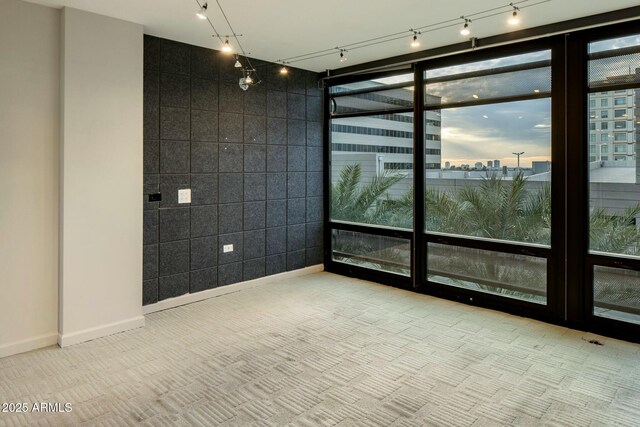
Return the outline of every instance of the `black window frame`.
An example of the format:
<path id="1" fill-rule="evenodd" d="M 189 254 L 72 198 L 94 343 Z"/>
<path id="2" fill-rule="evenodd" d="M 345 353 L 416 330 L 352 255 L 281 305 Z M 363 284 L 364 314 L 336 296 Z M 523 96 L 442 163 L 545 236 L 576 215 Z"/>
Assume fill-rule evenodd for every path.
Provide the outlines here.
<path id="1" fill-rule="evenodd" d="M 588 43 L 595 41 L 637 34 L 640 26 L 639 7 L 607 13 L 610 20 L 625 18 L 628 22 L 608 24 L 598 16 L 583 18 L 591 24 L 601 25 L 590 29 L 573 31 L 561 26 L 563 33 L 530 41 L 516 42 L 509 40 L 509 44 L 456 54 L 443 48 L 444 56 L 411 62 L 414 72 L 414 86 L 421 89 L 426 64 L 440 64 L 447 66 L 545 49 L 552 45 L 552 156 L 554 176 L 552 183 L 552 201 L 554 212 L 562 208 L 562 215 L 555 215 L 552 227 L 551 255 L 549 280 L 557 283 L 549 288 L 547 309 L 541 310 L 540 305 L 459 288 L 442 288 L 438 285 L 426 287 L 425 239 L 422 232 L 424 221 L 424 168 L 414 168 L 414 223 L 419 225 L 412 232 L 355 224 L 331 224 L 329 206 L 325 202 L 325 266 L 326 270 L 466 303 L 495 309 L 514 314 L 535 318 L 552 323 L 633 341 L 640 342 L 640 325 L 609 318 L 594 316 L 593 311 L 593 287 L 594 265 L 640 271 L 640 260 L 619 257 L 598 253 L 589 253 L 588 244 L 589 186 L 588 168 L 589 150 Z M 400 237 L 410 240 L 412 249 L 411 278 L 345 265 L 337 265 L 331 261 L 330 235 L 332 227 L 388 236 Z M 430 236 L 432 241 L 490 250 L 511 250 L 515 253 L 549 255 L 537 250 L 530 252 L 527 247 L 454 236 Z M 414 166 L 424 162 L 424 95 L 422 90 L 414 90 Z M 330 78 L 331 85 L 405 73 L 409 70 L 405 68 L 399 71 L 389 71 L 364 74 L 346 74 Z M 636 83 L 593 88 L 593 92 L 601 93 L 638 87 Z M 329 91 L 325 86 L 325 131 L 330 120 Z M 328 167 L 325 167 L 324 196 L 329 197 Z M 330 164 L 327 132 L 325 132 L 325 166 Z M 615 107 L 603 110 L 608 118 L 615 119 Z M 358 65 L 353 67 L 354 73 L 366 68 Z M 526 38 L 527 30 L 517 36 Z M 389 64 L 390 60 L 382 60 L 379 64 Z M 461 44 L 457 49 L 465 49 Z"/>
<path id="2" fill-rule="evenodd" d="M 414 227 L 418 232 L 414 238 L 418 242 L 414 263 L 423 265 L 416 273 L 419 279 L 416 284 L 416 291 L 445 298 L 498 309 L 504 311 L 559 323 L 563 319 L 564 294 L 559 285 L 564 275 L 562 265 L 556 262 L 557 254 L 564 253 L 564 203 L 561 197 L 564 193 L 563 179 L 564 175 L 564 148 L 563 139 L 564 117 L 560 114 L 564 103 L 562 85 L 555 83 L 561 81 L 564 47 L 563 38 L 555 36 L 532 41 L 522 42 L 493 48 L 423 61 L 417 64 L 416 93 L 422 91 L 418 89 L 417 77 L 424 78 L 424 72 L 429 69 L 433 69 L 546 50 L 551 50 L 551 61 L 552 83 L 551 94 L 529 94 L 496 100 L 491 102 L 508 102 L 551 97 L 552 130 L 551 128 L 553 174 L 560 179 L 552 178 L 552 234 L 550 248 L 516 242 L 507 242 L 429 232 L 424 232 L 424 223 L 425 207 L 421 206 L 422 213 L 419 224 L 417 214 L 415 223 L 422 227 Z M 427 243 L 434 243 L 544 258 L 547 262 L 547 305 L 542 305 L 537 303 L 461 288 L 454 287 L 427 280 Z M 420 191 L 424 200 L 425 181 L 423 176 L 421 182 L 414 178 L 415 198 Z M 414 152 L 419 156 L 423 149 L 416 147 Z"/>

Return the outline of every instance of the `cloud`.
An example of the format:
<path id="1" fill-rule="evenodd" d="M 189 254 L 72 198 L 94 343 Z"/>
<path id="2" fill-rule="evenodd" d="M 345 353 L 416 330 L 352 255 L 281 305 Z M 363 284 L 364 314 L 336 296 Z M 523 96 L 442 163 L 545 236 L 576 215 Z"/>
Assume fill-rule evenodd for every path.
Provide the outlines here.
<path id="1" fill-rule="evenodd" d="M 531 161 L 549 160 L 551 148 L 550 117 L 550 99 L 536 99 L 532 100 L 441 110 L 442 134 L 442 163 L 448 161 L 456 165 L 496 159 L 501 160 L 502 165 L 515 166 L 518 159 L 511 153 L 518 151 L 526 152 L 521 158 L 521 165 L 529 166 Z"/>

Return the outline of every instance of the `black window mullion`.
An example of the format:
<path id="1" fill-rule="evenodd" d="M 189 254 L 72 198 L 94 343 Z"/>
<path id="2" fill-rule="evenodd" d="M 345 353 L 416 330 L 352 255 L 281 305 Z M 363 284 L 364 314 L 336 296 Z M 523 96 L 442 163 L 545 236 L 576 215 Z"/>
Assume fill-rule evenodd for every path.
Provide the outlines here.
<path id="1" fill-rule="evenodd" d="M 558 36 L 553 39 L 552 56 L 552 70 L 551 122 L 552 124 L 551 135 L 551 244 L 552 254 L 548 260 L 548 303 L 550 307 L 560 318 L 565 319 L 567 315 L 566 294 L 566 262 L 566 198 L 567 190 L 565 184 L 567 166 L 566 161 L 568 156 L 565 142 L 567 135 L 565 108 L 567 103 L 566 88 L 567 65 L 565 61 L 567 49 L 564 36 Z"/>
<path id="2" fill-rule="evenodd" d="M 368 224 L 344 222 L 331 220 L 329 223 L 331 229 L 350 231 L 381 236 L 399 238 L 409 240 L 412 238 L 412 232 L 409 230 L 387 227 L 380 226 L 375 224 Z"/>
<path id="3" fill-rule="evenodd" d="M 413 141 L 414 146 L 413 155 L 414 171 L 413 175 L 414 201 L 414 210 L 412 257 L 412 276 L 414 289 L 418 289 L 426 279 L 426 244 L 424 240 L 425 208 L 425 144 L 424 107 L 424 72 L 422 67 L 414 66 L 414 124 Z"/>
<path id="4" fill-rule="evenodd" d="M 552 255 L 551 248 L 543 246 L 531 246 L 525 243 L 519 243 L 480 238 L 471 238 L 466 236 L 442 234 L 438 233 L 424 232 L 426 243 L 436 243 L 444 245 L 457 246 L 476 249 L 481 249 L 490 251 L 545 258 L 549 259 Z"/>
<path id="5" fill-rule="evenodd" d="M 565 177 L 567 190 L 566 205 L 566 321 L 575 326 L 583 324 L 586 314 L 592 304 L 592 285 L 585 264 L 585 252 L 588 245 L 588 218 L 589 208 L 588 185 L 588 148 L 584 141 L 588 141 L 587 126 L 588 101 L 587 96 L 587 56 L 585 40 L 577 35 L 567 35 L 566 40 L 566 71 L 565 86 L 566 100 L 565 104 L 566 118 L 566 151 L 572 155 L 567 157 Z"/>
<path id="6" fill-rule="evenodd" d="M 331 194 L 330 190 L 331 186 L 331 128 L 330 124 L 331 118 L 331 106 L 332 102 L 329 92 L 329 86 L 325 84 L 323 92 L 323 151 L 323 235 L 323 251 L 324 265 L 329 266 L 332 261 L 332 248 L 331 242 L 332 230 L 330 226 L 331 206 Z"/>

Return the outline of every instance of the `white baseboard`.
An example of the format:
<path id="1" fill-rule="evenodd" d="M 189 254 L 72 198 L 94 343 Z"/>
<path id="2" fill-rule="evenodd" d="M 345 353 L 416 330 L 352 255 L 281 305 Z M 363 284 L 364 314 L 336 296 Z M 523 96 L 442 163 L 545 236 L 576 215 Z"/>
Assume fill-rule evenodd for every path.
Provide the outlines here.
<path id="1" fill-rule="evenodd" d="M 143 315 L 117 322 L 88 329 L 68 334 L 58 334 L 57 342 L 60 347 L 65 347 L 121 332 L 145 326 L 145 319 Z"/>
<path id="2" fill-rule="evenodd" d="M 7 357 L 13 355 L 30 351 L 57 344 L 57 338 L 58 334 L 54 332 L 54 333 L 47 334 L 27 339 L 6 344 L 0 345 L 0 358 Z"/>
<path id="3" fill-rule="evenodd" d="M 223 286 L 191 294 L 187 294 L 177 297 L 164 300 L 156 303 L 143 306 L 143 313 L 148 314 L 211 298 L 245 289 L 247 289 L 266 284 L 319 272 L 324 271 L 324 266 L 321 264 L 313 266 L 268 276 L 235 284 Z"/>

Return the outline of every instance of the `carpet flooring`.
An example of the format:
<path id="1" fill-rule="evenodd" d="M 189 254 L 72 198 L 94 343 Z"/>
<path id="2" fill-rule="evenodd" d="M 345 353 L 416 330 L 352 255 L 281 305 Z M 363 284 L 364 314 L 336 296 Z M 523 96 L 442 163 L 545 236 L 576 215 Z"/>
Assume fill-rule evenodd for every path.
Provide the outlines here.
<path id="1" fill-rule="evenodd" d="M 161 426 L 185 425 L 206 426 L 493 426 L 497 425 L 600 426 L 640 426 L 640 346 L 489 310 L 485 310 L 328 273 L 318 273 L 248 289 L 177 308 L 148 315 L 146 327 L 62 349 L 53 347 L 0 359 L 0 403 L 71 403 L 71 412 L 0 413 L 0 426 L 29 425 L 57 426 L 70 425 L 113 426 L 138 425 Z M 588 343 L 595 338 L 604 345 Z"/>

